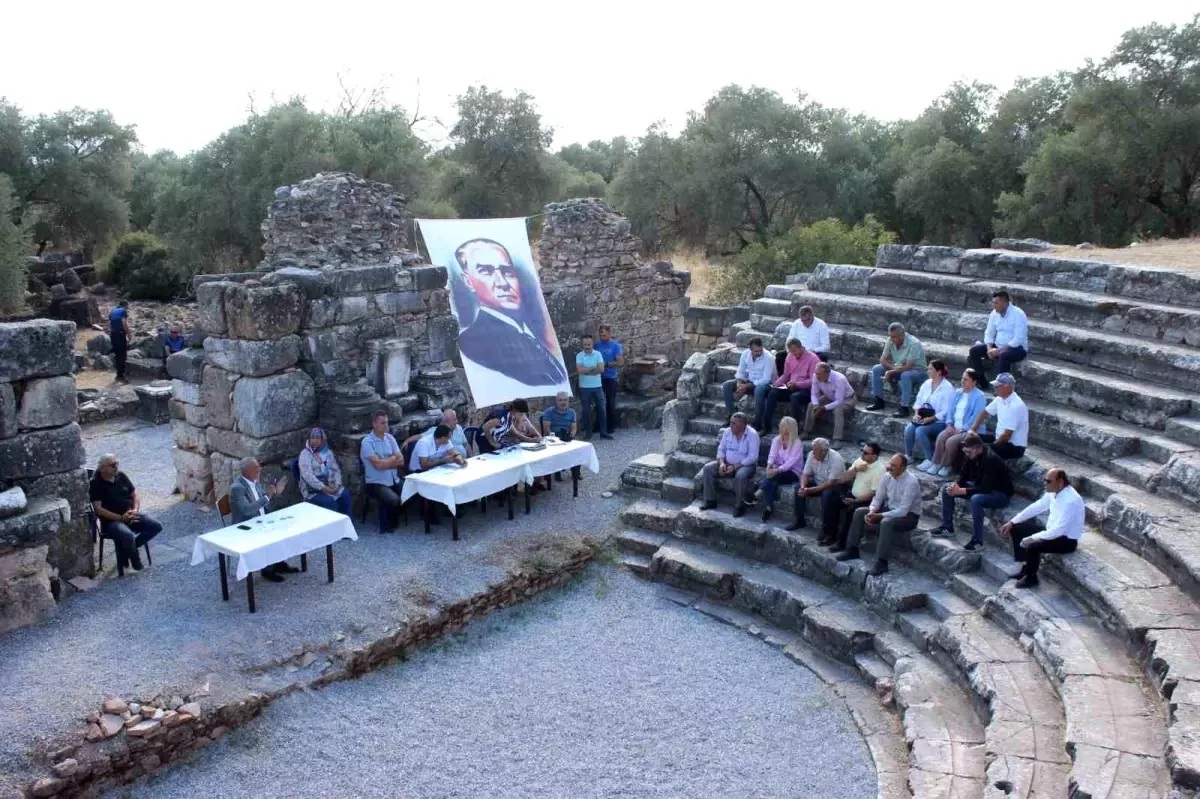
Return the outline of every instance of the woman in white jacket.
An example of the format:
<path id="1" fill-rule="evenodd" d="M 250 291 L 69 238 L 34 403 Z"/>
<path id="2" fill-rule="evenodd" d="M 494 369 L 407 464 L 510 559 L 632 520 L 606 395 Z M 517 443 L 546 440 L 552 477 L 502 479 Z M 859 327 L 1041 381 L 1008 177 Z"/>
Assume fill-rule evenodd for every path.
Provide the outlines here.
<path id="1" fill-rule="evenodd" d="M 933 360 L 928 364 L 927 371 L 929 378 L 922 384 L 913 403 L 914 415 L 904 431 L 905 455 L 911 462 L 914 456 L 914 448 L 918 443 L 922 454 L 927 461 L 931 459 L 936 437 L 946 426 L 955 389 L 951 381 L 947 380 L 948 370 L 943 360 Z"/>

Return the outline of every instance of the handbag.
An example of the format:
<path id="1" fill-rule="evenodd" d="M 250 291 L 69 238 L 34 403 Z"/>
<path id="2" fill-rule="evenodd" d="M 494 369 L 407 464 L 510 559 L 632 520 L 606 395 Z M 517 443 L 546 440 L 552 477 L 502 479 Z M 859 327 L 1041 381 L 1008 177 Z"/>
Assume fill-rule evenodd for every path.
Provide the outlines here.
<path id="1" fill-rule="evenodd" d="M 936 410 L 929 404 L 924 404 L 918 409 L 916 414 L 918 418 L 925 419 L 931 418 L 936 416 Z"/>

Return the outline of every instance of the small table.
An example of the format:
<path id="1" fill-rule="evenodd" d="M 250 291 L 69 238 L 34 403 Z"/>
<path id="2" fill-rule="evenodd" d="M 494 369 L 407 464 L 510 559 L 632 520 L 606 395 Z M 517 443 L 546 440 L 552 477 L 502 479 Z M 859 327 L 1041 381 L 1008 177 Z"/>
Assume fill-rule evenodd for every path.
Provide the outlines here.
<path id="1" fill-rule="evenodd" d="M 307 572 L 307 553 L 323 546 L 326 550 L 328 583 L 334 581 L 334 561 L 332 543 L 342 539 L 358 540 L 351 519 L 346 516 L 306 502 L 301 503 L 199 536 L 194 543 L 191 565 L 198 565 L 213 554 L 218 556 L 223 600 L 229 601 L 227 556 L 238 557 L 236 579 L 246 579 L 249 612 L 256 613 L 253 572 L 291 557 L 301 556 L 301 571 Z"/>

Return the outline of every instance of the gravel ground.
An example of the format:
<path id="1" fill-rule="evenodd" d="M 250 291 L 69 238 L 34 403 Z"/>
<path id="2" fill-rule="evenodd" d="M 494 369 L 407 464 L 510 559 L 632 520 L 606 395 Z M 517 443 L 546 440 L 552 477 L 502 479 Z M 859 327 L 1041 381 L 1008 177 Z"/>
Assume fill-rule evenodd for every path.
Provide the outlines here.
<path id="1" fill-rule="evenodd" d="M 655 596 L 658 588 L 609 567 L 593 566 L 582 580 L 533 602 L 497 613 L 445 643 L 364 678 L 284 699 L 195 758 L 136 788 L 135 797 L 254 796 L 575 797 L 608 796 L 874 797 L 875 780 L 867 751 L 842 703 L 807 670 L 741 632 Z"/>
<path id="2" fill-rule="evenodd" d="M 122 421 L 89 427 L 84 433 L 89 466 L 103 452 L 113 452 L 142 494 L 144 507 L 166 527 L 153 546 L 154 566 L 70 598 L 50 621 L 0 637 L 0 789 L 5 785 L 4 771 L 16 776 L 33 767 L 30 750 L 33 744 L 82 727 L 82 718 L 106 696 L 151 697 L 159 693 L 188 692 L 207 683 L 214 696 L 266 688 L 307 675 L 256 674 L 251 668 L 289 655 L 304 644 L 321 644 L 344 632 L 351 641 L 375 638 L 410 615 L 424 594 L 448 601 L 480 591 L 505 572 L 493 551 L 497 543 L 534 533 L 550 532 L 599 536 L 615 530 L 621 498 L 602 499 L 600 493 L 617 482 L 621 469 L 632 459 L 659 447 L 657 431 L 621 431 L 615 441 L 597 441 L 601 474 L 586 473 L 577 501 L 562 491 L 535 498 L 533 513 L 510 522 L 494 509 L 485 517 L 469 509 L 459 526 L 463 541 L 451 543 L 448 523 L 425 536 L 415 518 L 396 535 L 379 536 L 373 517 L 362 527 L 359 542 L 343 542 L 336 547 L 337 582 L 326 584 L 323 554 L 314 554 L 308 574 L 291 576 L 282 585 L 255 581 L 259 613 L 248 614 L 243 583 L 231 585 L 231 602 L 221 602 L 216 559 L 191 568 L 188 564 L 193 536 L 221 526 L 216 512 L 205 512 L 171 494 L 174 483 L 169 427 Z M 113 561 L 110 547 L 104 565 Z"/>

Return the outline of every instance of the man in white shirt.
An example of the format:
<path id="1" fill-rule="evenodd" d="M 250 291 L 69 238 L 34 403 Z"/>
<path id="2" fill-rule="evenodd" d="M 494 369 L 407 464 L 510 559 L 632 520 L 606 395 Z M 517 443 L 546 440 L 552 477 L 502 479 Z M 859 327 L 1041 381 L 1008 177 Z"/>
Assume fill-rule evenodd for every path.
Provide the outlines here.
<path id="1" fill-rule="evenodd" d="M 1027 406 L 1015 392 L 1015 380 L 1010 373 L 1002 373 L 995 378 L 996 397 L 977 415 L 970 428 L 970 432 L 976 432 L 988 415 L 997 417 L 995 434 L 980 434 L 980 438 L 986 443 L 990 444 L 993 452 L 1003 459 L 1010 460 L 1022 457 L 1028 444 L 1029 426 L 1029 415 Z"/>
<path id="2" fill-rule="evenodd" d="M 826 324 L 822 319 L 815 317 L 812 306 L 804 306 L 800 309 L 798 319 L 792 323 L 785 341 L 793 339 L 799 340 L 806 350 L 813 352 L 817 355 L 821 362 L 828 362 L 828 357 L 831 350 L 830 334 Z M 776 367 L 778 372 L 782 371 L 782 362 L 787 354 L 785 350 L 775 356 L 777 361 Z"/>
<path id="3" fill-rule="evenodd" d="M 414 473 L 434 468 L 449 463 L 454 463 L 460 466 L 465 465 L 466 461 L 455 449 L 450 442 L 450 430 L 445 424 L 439 424 L 434 429 L 433 436 L 421 436 L 417 441 L 413 449 L 409 464 L 409 470 Z"/>
<path id="4" fill-rule="evenodd" d="M 977 371 L 983 379 L 980 389 L 985 390 L 990 388 L 987 382 L 985 364 L 989 361 L 996 363 L 996 374 L 1011 373 L 1011 365 L 1027 358 L 1028 342 L 1028 324 L 1026 314 L 1018 307 L 1012 304 L 1009 293 L 1003 290 L 998 290 L 993 293 L 992 301 L 993 309 L 989 316 L 983 341 L 975 344 L 969 351 L 969 365 Z"/>
<path id="5" fill-rule="evenodd" d="M 839 561 L 849 561 L 860 557 L 858 546 L 866 526 L 878 526 L 879 534 L 875 562 L 868 574 L 872 576 L 880 576 L 888 571 L 888 557 L 896 535 L 915 529 L 920 519 L 922 496 L 920 483 L 912 472 L 908 471 L 908 460 L 902 453 L 897 453 L 889 461 L 886 474 L 883 478 L 869 506 L 855 510 L 848 537 L 846 550 L 835 557 Z"/>
<path id="6" fill-rule="evenodd" d="M 1000 528 L 1001 535 L 1012 539 L 1014 559 L 1025 564 L 1013 577 L 1019 579 L 1015 587 L 1026 588 L 1037 586 L 1041 555 L 1048 553 L 1066 554 L 1076 550 L 1085 525 L 1085 505 L 1083 499 L 1069 483 L 1069 479 L 1064 470 L 1056 468 L 1048 471 L 1045 480 L 1046 490 L 1042 497 L 1018 513 Z M 1037 516 L 1048 511 L 1048 518 L 1044 526 L 1036 520 Z"/>
<path id="7" fill-rule="evenodd" d="M 761 426 L 763 422 L 764 406 L 777 372 L 774 356 L 768 351 L 764 350 L 762 339 L 757 337 L 750 340 L 748 348 L 742 352 L 734 379 L 725 381 L 721 384 L 728 418 L 734 413 L 736 398 L 753 392 L 756 412 L 756 422 Z"/>

